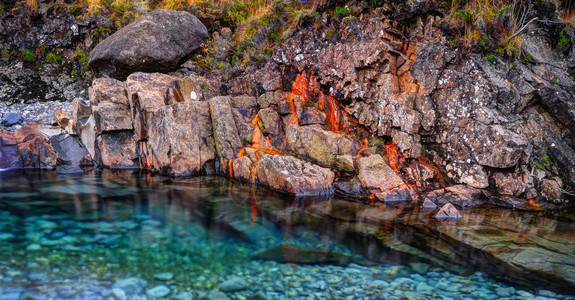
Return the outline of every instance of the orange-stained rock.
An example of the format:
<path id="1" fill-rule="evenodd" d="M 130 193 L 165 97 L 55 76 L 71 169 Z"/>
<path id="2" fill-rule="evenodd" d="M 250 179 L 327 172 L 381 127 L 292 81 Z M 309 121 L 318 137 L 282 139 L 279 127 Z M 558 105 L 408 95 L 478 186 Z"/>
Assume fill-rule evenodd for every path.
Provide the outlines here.
<path id="1" fill-rule="evenodd" d="M 18 130 L 14 132 L 14 136 L 18 144 L 18 148 L 22 161 L 22 167 L 26 169 L 53 169 L 57 166 L 58 157 L 57 153 L 42 134 L 38 130 L 38 126 L 29 124 L 22 127 Z"/>

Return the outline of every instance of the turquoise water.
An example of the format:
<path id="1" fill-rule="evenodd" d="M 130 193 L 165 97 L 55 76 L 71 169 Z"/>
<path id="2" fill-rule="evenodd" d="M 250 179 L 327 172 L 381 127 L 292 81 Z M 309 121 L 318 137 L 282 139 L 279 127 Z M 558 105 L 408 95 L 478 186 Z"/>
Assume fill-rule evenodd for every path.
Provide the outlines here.
<path id="1" fill-rule="evenodd" d="M 0 299 L 345 299 L 575 299 L 549 291 L 508 285 L 476 270 L 457 272 L 461 267 L 451 267 L 379 250 L 382 254 L 374 255 L 373 245 L 384 239 L 382 235 L 370 234 L 368 226 L 360 222 L 346 223 L 346 213 L 326 213 L 326 208 L 335 206 L 356 207 L 360 204 L 333 199 L 296 199 L 249 185 L 233 183 L 222 177 L 202 177 L 187 179 L 173 179 L 157 176 L 152 177 L 136 172 L 107 172 L 100 173 L 88 172 L 84 175 L 65 176 L 50 172 L 0 172 Z M 348 228 L 358 227 L 352 237 Z"/>

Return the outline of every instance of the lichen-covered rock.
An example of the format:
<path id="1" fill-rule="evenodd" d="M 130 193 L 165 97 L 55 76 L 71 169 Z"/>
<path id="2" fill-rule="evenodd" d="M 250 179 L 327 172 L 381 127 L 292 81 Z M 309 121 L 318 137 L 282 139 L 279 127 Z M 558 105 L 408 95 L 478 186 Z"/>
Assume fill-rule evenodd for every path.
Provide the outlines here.
<path id="1" fill-rule="evenodd" d="M 173 81 L 170 85 L 168 91 L 169 103 L 183 102 L 188 101 L 206 101 L 214 97 L 219 95 L 219 91 L 209 80 L 204 77 L 194 75 L 190 75 Z"/>
<path id="2" fill-rule="evenodd" d="M 88 63 L 95 73 L 101 76 L 112 77 L 123 80 L 130 74 L 136 72 L 168 72 L 177 69 L 191 54 L 194 50 L 198 49 L 208 36 L 206 27 L 194 16 L 188 12 L 164 10 L 156 10 L 147 14 L 108 37 L 91 51 Z"/>
<path id="3" fill-rule="evenodd" d="M 281 134 L 281 120 L 279 115 L 274 108 L 266 108 L 259 111 L 259 115 L 264 125 L 265 131 L 273 135 L 277 135 Z"/>
<path id="4" fill-rule="evenodd" d="M 407 186 L 399 176 L 388 166 L 380 155 L 376 154 L 368 157 L 362 157 L 357 160 L 358 174 L 359 181 L 363 187 L 372 193 L 380 200 L 386 202 L 402 201 L 411 200 L 410 193 Z"/>
<path id="5" fill-rule="evenodd" d="M 275 190 L 284 192 L 300 196 L 307 195 L 319 195 L 332 193 L 332 186 L 335 176 L 334 172 L 329 169 L 318 166 L 304 161 L 291 156 L 275 156 L 269 155 L 264 157 L 257 163 L 256 170 L 256 174 L 258 183 L 265 185 Z"/>
<path id="6" fill-rule="evenodd" d="M 132 116 L 125 86 L 123 82 L 110 78 L 98 78 L 92 81 L 92 85 L 89 89 L 89 97 L 92 112 L 96 126 L 96 133 L 99 134 L 110 131 L 127 130 L 133 129 Z"/>
<path id="7" fill-rule="evenodd" d="M 541 194 L 550 202 L 556 203 L 560 203 L 564 201 L 562 194 L 562 183 L 561 179 L 557 178 L 551 179 L 543 179 L 541 182 Z"/>
<path id="8" fill-rule="evenodd" d="M 353 164 L 353 159 L 349 159 L 355 157 L 360 149 L 359 143 L 346 135 L 324 130 L 319 125 L 309 126 L 298 126 L 294 125 L 286 128 L 286 136 L 290 147 L 295 153 L 301 157 L 323 166 L 338 169 L 343 171 L 352 172 L 355 170 Z"/>
<path id="9" fill-rule="evenodd" d="M 204 101 L 191 101 L 178 103 L 160 108 L 153 112 L 150 119 L 149 137 L 147 145 L 150 168 L 155 171 L 174 176 L 184 176 L 199 175 L 207 163 L 214 161 L 216 155 L 208 102 Z"/>
<path id="10" fill-rule="evenodd" d="M 230 97 L 215 97 L 209 100 L 210 113 L 212 121 L 216 149 L 220 160 L 220 172 L 223 174 L 229 174 L 228 165 L 229 160 L 236 158 L 238 153 L 242 147 L 242 143 L 239 136 L 238 130 L 236 126 L 232 110 Z"/>

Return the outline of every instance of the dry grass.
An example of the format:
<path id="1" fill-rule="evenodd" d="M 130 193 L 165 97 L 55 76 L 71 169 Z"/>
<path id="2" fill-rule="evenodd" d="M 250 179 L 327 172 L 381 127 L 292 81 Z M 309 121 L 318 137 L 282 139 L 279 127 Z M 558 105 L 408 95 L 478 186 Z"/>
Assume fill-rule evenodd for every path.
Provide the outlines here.
<path id="1" fill-rule="evenodd" d="M 39 6 L 38 0 L 27 0 L 25 1 L 28 8 L 28 11 L 31 16 L 35 16 L 38 14 Z"/>
<path id="2" fill-rule="evenodd" d="M 501 54 L 505 53 L 510 56 L 518 54 L 521 43 L 520 35 L 528 28 L 528 26 L 539 19 L 532 12 L 533 6 L 531 0 L 452 0 L 451 13 L 449 18 L 450 26 L 453 29 L 460 32 L 458 39 L 462 45 L 468 48 L 479 46 L 485 50 L 489 48 L 495 48 L 497 54 Z"/>

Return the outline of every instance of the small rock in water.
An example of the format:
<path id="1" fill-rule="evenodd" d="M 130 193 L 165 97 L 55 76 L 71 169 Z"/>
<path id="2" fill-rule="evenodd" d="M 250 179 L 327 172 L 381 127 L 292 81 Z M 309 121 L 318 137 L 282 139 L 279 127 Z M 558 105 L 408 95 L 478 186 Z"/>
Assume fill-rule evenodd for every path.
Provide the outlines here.
<path id="1" fill-rule="evenodd" d="M 435 210 L 437 207 L 437 205 L 430 200 L 431 199 L 426 198 L 423 203 L 422 206 L 423 209 L 428 210 Z"/>
<path id="2" fill-rule="evenodd" d="M 11 233 L 0 233 L 0 240 L 5 240 L 10 239 L 15 237 L 15 235 Z"/>
<path id="3" fill-rule="evenodd" d="M 36 251 L 41 249 L 42 247 L 38 244 L 34 244 L 36 243 L 32 244 L 31 244 L 26 247 L 26 250 L 29 251 Z"/>
<path id="4" fill-rule="evenodd" d="M 557 294 L 551 291 L 547 290 L 539 290 L 538 295 L 542 296 L 547 297 L 553 298 L 557 296 Z"/>
<path id="5" fill-rule="evenodd" d="M 462 217 L 460 213 L 451 203 L 447 203 L 442 207 L 436 215 L 435 218 L 439 220 L 444 220 L 448 219 L 449 220 L 457 220 L 461 218 Z"/>
<path id="6" fill-rule="evenodd" d="M 179 294 L 172 297 L 175 300 L 193 300 L 194 297 L 192 293 L 187 291 L 180 293 Z"/>
<path id="7" fill-rule="evenodd" d="M 206 297 L 206 299 L 211 300 L 229 300 L 230 298 L 224 293 L 220 291 L 212 290 Z"/>
<path id="8" fill-rule="evenodd" d="M 429 269 L 430 267 L 431 266 L 425 263 L 409 263 L 409 265 L 413 271 L 419 274 L 425 274 Z"/>
<path id="9" fill-rule="evenodd" d="M 77 291 L 75 289 L 68 285 L 61 285 L 63 286 L 58 286 L 56 289 L 56 293 L 60 296 L 64 298 L 70 298 L 76 295 Z"/>
<path id="10" fill-rule="evenodd" d="M 2 122 L 3 125 L 8 127 L 9 126 L 15 125 L 19 123 L 23 120 L 22 115 L 22 114 L 18 112 L 16 113 L 10 112 L 6 114 L 3 119 Z"/>
<path id="11" fill-rule="evenodd" d="M 227 280 L 220 284 L 220 290 L 224 292 L 233 292 L 242 290 L 246 288 L 247 286 L 247 282 L 243 279 L 239 277 L 234 277 L 228 280 Z"/>
<path id="12" fill-rule="evenodd" d="M 170 294 L 171 290 L 166 286 L 164 285 L 160 285 L 147 290 L 146 293 L 147 296 L 153 299 L 158 298 L 162 298 Z"/>
<path id="13" fill-rule="evenodd" d="M 115 289 L 119 289 L 123 291 L 127 294 L 140 294 L 147 285 L 147 282 L 143 279 L 135 277 L 130 277 L 132 278 L 127 278 L 119 280 L 114 283 L 112 287 Z"/>
<path id="14" fill-rule="evenodd" d="M 167 281 L 172 279 L 173 277 L 173 273 L 169 272 L 162 272 L 164 273 L 160 273 L 154 274 L 154 278 L 158 280 Z"/>

